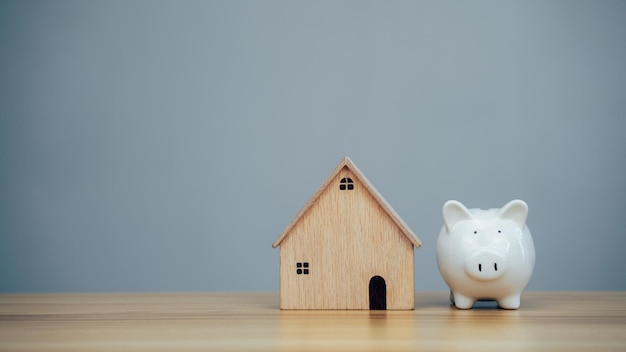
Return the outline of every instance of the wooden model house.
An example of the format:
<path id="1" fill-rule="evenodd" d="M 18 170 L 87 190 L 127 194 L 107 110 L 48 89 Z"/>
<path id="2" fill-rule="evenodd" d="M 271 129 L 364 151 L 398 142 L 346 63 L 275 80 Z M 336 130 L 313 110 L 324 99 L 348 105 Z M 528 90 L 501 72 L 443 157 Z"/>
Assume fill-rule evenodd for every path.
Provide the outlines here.
<path id="1" fill-rule="evenodd" d="M 286 228 L 272 244 L 274 248 L 280 246 L 280 309 L 374 309 L 407 310 L 414 309 L 414 247 L 420 248 L 420 241 L 353 163 L 350 159 L 345 157 Z"/>

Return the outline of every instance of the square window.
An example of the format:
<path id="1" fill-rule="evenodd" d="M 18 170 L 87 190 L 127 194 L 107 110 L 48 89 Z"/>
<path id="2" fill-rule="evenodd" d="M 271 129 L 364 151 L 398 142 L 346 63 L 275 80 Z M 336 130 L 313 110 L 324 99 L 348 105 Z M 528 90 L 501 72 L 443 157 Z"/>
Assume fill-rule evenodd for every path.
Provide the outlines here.
<path id="1" fill-rule="evenodd" d="M 303 274 L 308 275 L 309 273 L 309 263 L 307 262 L 297 262 L 296 265 L 296 269 L 297 267 L 296 273 L 299 275 Z"/>

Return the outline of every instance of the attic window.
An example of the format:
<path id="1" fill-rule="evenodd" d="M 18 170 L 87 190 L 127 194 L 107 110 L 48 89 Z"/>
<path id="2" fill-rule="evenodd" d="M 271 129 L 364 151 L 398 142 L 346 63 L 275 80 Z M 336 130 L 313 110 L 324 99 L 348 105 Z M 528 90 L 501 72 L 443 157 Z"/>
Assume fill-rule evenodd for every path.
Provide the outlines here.
<path id="1" fill-rule="evenodd" d="M 354 184 L 352 179 L 350 178 L 342 178 L 340 181 L 339 189 L 342 190 L 353 190 L 354 188 Z"/>
<path id="2" fill-rule="evenodd" d="M 299 262 L 295 265 L 297 266 L 297 271 L 295 272 L 299 275 L 303 274 L 308 275 L 309 273 L 309 263 L 307 262 Z"/>

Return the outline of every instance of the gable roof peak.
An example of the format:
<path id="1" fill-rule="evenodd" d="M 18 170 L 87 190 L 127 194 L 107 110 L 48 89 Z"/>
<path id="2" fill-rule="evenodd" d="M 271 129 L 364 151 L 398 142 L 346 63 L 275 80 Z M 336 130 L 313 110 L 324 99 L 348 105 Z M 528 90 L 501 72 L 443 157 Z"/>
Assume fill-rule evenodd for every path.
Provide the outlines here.
<path id="1" fill-rule="evenodd" d="M 272 247 L 276 248 L 284 240 L 299 221 L 308 211 L 344 167 L 347 167 L 364 186 L 370 194 L 376 201 L 408 240 L 417 248 L 421 247 L 421 242 L 408 226 L 393 209 L 357 167 L 348 156 L 345 156 L 339 164 L 331 173 L 325 181 L 318 189 L 296 216 L 273 243 Z"/>

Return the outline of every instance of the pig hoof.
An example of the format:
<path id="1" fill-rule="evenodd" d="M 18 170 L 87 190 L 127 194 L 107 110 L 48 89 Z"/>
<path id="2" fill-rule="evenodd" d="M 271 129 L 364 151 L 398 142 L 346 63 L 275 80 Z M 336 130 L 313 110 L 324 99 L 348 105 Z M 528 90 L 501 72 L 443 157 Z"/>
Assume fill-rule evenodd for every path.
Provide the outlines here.
<path id="1" fill-rule="evenodd" d="M 516 295 L 508 297 L 498 300 L 498 304 L 500 308 L 507 309 L 518 309 L 520 305 L 520 295 Z"/>
<path id="2" fill-rule="evenodd" d="M 462 309 L 470 309 L 472 308 L 475 301 L 473 299 L 457 294 L 453 295 L 454 299 L 454 303 L 457 308 Z"/>

